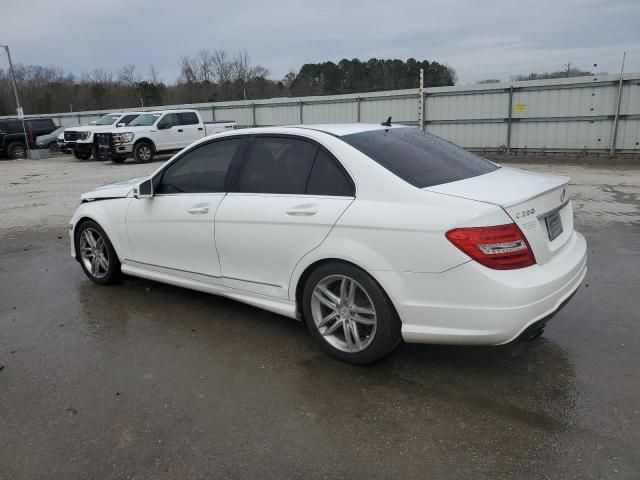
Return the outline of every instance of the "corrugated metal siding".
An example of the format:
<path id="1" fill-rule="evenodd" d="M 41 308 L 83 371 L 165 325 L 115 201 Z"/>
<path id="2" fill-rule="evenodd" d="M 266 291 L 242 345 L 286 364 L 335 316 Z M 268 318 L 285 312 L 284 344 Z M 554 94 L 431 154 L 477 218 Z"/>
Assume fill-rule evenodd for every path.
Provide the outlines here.
<path id="1" fill-rule="evenodd" d="M 640 119 L 636 119 L 634 120 L 621 120 L 618 127 L 617 148 L 622 149 L 640 151 Z"/>
<path id="2" fill-rule="evenodd" d="M 507 146 L 510 90 L 512 94 L 510 147 L 516 149 L 540 149 L 559 150 L 568 149 L 609 150 L 617 102 L 619 76 L 601 76 L 475 85 L 430 88 L 426 89 L 426 130 L 465 147 L 495 149 Z M 205 120 L 234 120 L 241 126 L 299 124 L 302 112 L 302 123 L 381 122 L 391 115 L 394 122 L 416 124 L 418 113 L 418 89 L 340 95 L 193 104 L 151 107 L 145 110 L 157 110 L 177 108 L 197 108 Z M 616 147 L 620 149 L 638 151 L 640 139 L 640 74 L 626 74 L 622 90 Z M 65 126 L 87 124 L 108 111 L 93 111 L 44 115 Z M 138 108 L 118 109 L 118 111 L 138 111 Z"/>
<path id="3" fill-rule="evenodd" d="M 449 95 L 429 97 L 427 101 L 426 116 L 427 120 L 489 119 L 504 118 L 508 112 L 508 93 L 504 93 L 471 94 L 454 96 Z"/>
<path id="4" fill-rule="evenodd" d="M 435 124 L 427 126 L 427 131 L 431 133 L 446 139 L 460 146 L 467 148 L 501 148 L 506 144 L 507 132 L 507 127 L 506 123 L 470 124 L 461 123 L 463 124 Z"/>
<path id="5" fill-rule="evenodd" d="M 391 97 L 386 99 L 376 99 L 374 100 L 368 99 L 360 101 L 361 122 L 366 122 L 379 123 L 385 121 L 390 115 L 394 121 L 399 122 L 416 122 L 418 107 L 417 97 L 397 98 Z"/>
<path id="6" fill-rule="evenodd" d="M 611 126 L 611 121 L 597 121 L 587 121 L 533 122 L 525 123 L 517 122 L 512 125 L 512 148 L 532 149 L 609 149 Z"/>
<path id="7" fill-rule="evenodd" d="M 273 106 L 267 105 L 256 105 L 256 123 L 259 125 L 284 125 L 299 124 L 300 106 L 293 104 L 288 105 Z"/>

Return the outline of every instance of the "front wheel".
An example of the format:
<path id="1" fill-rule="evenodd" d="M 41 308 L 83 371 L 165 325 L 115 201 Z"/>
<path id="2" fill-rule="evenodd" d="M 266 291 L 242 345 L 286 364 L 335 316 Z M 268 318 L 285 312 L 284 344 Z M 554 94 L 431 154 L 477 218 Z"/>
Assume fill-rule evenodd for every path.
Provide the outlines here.
<path id="1" fill-rule="evenodd" d="M 401 323 L 391 302 L 379 284 L 369 274 L 354 266 L 342 262 L 322 265 L 312 272 L 306 282 L 303 295 L 303 312 L 305 322 L 316 342 L 323 351 L 343 361 L 354 364 L 366 364 L 376 361 L 390 353 L 398 344 L 401 338 Z"/>
<path id="2" fill-rule="evenodd" d="M 154 154 L 153 147 L 148 143 L 143 141 L 138 143 L 134 147 L 133 152 L 133 156 L 136 162 L 143 163 L 147 163 L 153 161 Z"/>
<path id="3" fill-rule="evenodd" d="M 10 159 L 25 159 L 27 156 L 27 152 L 25 144 L 19 142 L 15 142 L 8 145 L 7 152 Z"/>
<path id="4" fill-rule="evenodd" d="M 116 283 L 121 279 L 121 265 L 117 255 L 108 237 L 102 228 L 98 224 L 93 221 L 86 221 L 80 225 L 75 235 L 76 241 L 76 250 L 83 270 L 89 279 L 99 284 L 104 285 Z"/>
<path id="5" fill-rule="evenodd" d="M 91 156 L 92 155 L 91 152 L 87 152 L 75 151 L 73 153 L 75 158 L 79 160 L 88 160 Z"/>
<path id="6" fill-rule="evenodd" d="M 51 154 L 54 154 L 59 152 L 59 147 L 57 141 L 55 142 L 50 142 L 50 145 L 49 143 L 48 148 Z"/>

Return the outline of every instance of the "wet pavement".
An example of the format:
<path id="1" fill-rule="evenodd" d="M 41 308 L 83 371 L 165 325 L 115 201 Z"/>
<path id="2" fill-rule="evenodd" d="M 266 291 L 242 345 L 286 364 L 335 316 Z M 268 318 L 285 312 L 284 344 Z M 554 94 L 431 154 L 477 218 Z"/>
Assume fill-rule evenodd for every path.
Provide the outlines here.
<path id="1" fill-rule="evenodd" d="M 617 198 L 607 196 L 595 180 L 584 188 L 576 185 L 576 204 L 590 205 L 592 188 L 605 195 L 600 209 L 584 210 L 575 217 L 589 244 L 589 276 L 571 302 L 557 315 L 537 341 L 492 348 L 401 345 L 388 359 L 366 368 L 342 364 L 320 353 L 300 323 L 222 298 L 129 277 L 119 286 L 101 287 L 89 282 L 69 253 L 64 222 L 40 220 L 26 212 L 23 227 L 12 220 L 0 233 L 0 479 L 217 478 L 440 478 L 631 479 L 640 477 L 640 346 L 639 320 L 640 207 L 632 176 L 623 186 L 603 183 L 602 188 L 618 189 Z M 614 211 L 627 213 L 609 221 Z"/>

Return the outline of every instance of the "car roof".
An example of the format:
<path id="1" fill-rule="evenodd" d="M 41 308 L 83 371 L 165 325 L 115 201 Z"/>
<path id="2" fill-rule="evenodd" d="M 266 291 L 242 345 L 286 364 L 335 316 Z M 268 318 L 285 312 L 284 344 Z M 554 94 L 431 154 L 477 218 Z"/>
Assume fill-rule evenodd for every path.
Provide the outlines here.
<path id="1" fill-rule="evenodd" d="M 314 124 L 296 125 L 289 127 L 292 128 L 309 129 L 323 132 L 337 137 L 358 133 L 377 130 L 384 130 L 392 128 L 403 128 L 407 126 L 395 124 L 397 125 L 386 126 L 379 123 L 345 123 L 341 124 Z"/>

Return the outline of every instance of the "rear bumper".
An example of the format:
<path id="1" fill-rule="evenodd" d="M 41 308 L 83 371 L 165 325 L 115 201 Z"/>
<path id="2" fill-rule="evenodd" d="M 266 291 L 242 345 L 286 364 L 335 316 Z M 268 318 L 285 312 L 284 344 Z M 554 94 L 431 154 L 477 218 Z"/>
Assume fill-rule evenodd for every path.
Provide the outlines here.
<path id="1" fill-rule="evenodd" d="M 390 296 L 402 321 L 402 334 L 405 341 L 415 343 L 459 344 L 470 345 L 499 345 L 513 341 L 538 322 L 549 319 L 576 291 L 586 275 L 586 242 L 583 236 L 575 231 L 561 253 L 545 265 L 535 265 L 524 269 L 505 271 L 492 270 L 472 261 L 442 273 L 433 274 L 400 272 L 372 272 Z"/>

